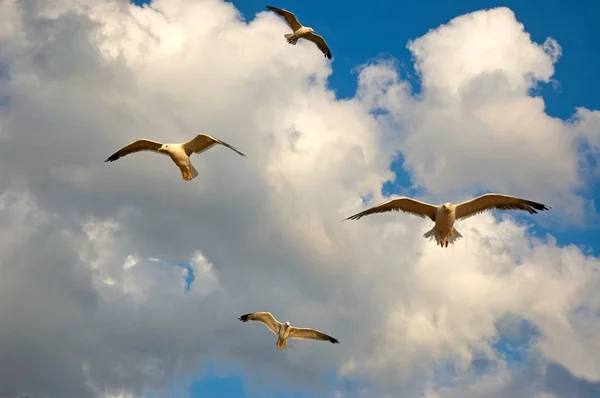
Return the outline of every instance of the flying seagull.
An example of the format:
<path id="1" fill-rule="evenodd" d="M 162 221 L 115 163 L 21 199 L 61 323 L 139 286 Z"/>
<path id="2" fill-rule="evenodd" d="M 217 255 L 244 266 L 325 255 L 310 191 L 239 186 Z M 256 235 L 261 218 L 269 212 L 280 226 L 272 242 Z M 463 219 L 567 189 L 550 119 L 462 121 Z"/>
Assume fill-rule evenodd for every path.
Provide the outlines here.
<path id="1" fill-rule="evenodd" d="M 283 350 L 286 348 L 288 338 L 311 340 L 318 340 L 329 341 L 334 344 L 339 344 L 338 340 L 317 330 L 308 328 L 299 328 L 291 326 L 289 322 L 282 323 L 276 320 L 272 314 L 268 312 L 255 312 L 240 316 L 239 320 L 243 322 L 252 321 L 257 321 L 262 323 L 275 334 L 279 336 L 276 345 L 278 349 Z"/>
<path id="2" fill-rule="evenodd" d="M 198 176 L 198 173 L 191 163 L 189 157 L 191 154 L 204 152 L 212 147 L 217 143 L 231 149 L 240 155 L 246 157 L 242 152 L 230 145 L 209 135 L 199 134 L 194 138 L 184 143 L 170 143 L 164 144 L 159 142 L 146 139 L 140 139 L 129 144 L 118 151 L 105 160 L 105 162 L 112 162 L 126 155 L 142 151 L 153 151 L 157 153 L 168 155 L 181 170 L 183 180 L 189 181 Z"/>
<path id="3" fill-rule="evenodd" d="M 293 31 L 293 34 L 285 34 L 284 36 L 287 40 L 289 44 L 295 45 L 301 37 L 302 38 L 311 41 L 317 45 L 326 58 L 332 59 L 331 53 L 323 37 L 320 36 L 315 33 L 313 28 L 302 26 L 294 14 L 286 10 L 270 6 L 266 6 L 267 9 L 274 12 L 284 18 Z"/>
<path id="4" fill-rule="evenodd" d="M 442 247 L 448 247 L 448 243 L 453 243 L 463 236 L 453 227 L 455 221 L 467 218 L 491 209 L 512 210 L 523 210 L 531 214 L 550 209 L 546 205 L 507 195 L 489 193 L 456 205 L 448 203 L 436 206 L 410 198 L 402 197 L 394 199 L 356 214 L 345 220 L 356 220 L 370 214 L 394 211 L 400 211 L 418 216 L 422 218 L 429 217 L 436 225 L 422 236 L 433 239 Z"/>

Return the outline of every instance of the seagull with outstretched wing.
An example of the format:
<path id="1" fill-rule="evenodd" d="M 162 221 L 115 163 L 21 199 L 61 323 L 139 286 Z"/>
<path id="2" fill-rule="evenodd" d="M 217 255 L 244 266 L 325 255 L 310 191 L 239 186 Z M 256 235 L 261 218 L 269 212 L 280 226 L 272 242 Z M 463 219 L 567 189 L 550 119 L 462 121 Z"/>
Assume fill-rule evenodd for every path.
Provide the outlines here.
<path id="1" fill-rule="evenodd" d="M 159 142 L 146 139 L 140 139 L 129 144 L 118 151 L 105 160 L 105 162 L 113 162 L 120 158 L 129 154 L 144 151 L 152 151 L 156 153 L 168 155 L 176 165 L 180 168 L 183 180 L 189 181 L 198 176 L 198 173 L 191 163 L 189 157 L 195 153 L 201 153 L 211 148 L 218 143 L 234 151 L 243 157 L 247 156 L 236 148 L 214 137 L 204 134 L 198 134 L 196 137 L 184 143 L 172 143 L 164 144 Z"/>
<path id="2" fill-rule="evenodd" d="M 243 322 L 252 321 L 257 321 L 263 323 L 270 331 L 279 336 L 276 345 L 278 349 L 283 350 L 286 348 L 288 338 L 299 339 L 328 341 L 334 344 L 339 344 L 338 340 L 317 330 L 308 328 L 299 328 L 291 326 L 289 322 L 282 323 L 276 320 L 272 314 L 268 312 L 255 312 L 240 316 L 239 320 Z"/>
<path id="3" fill-rule="evenodd" d="M 436 224 L 433 228 L 424 234 L 425 238 L 435 239 L 438 245 L 445 247 L 463 237 L 454 227 L 454 221 L 467 218 L 491 209 L 526 211 L 531 214 L 551 209 L 543 204 L 507 195 L 489 193 L 456 205 L 449 203 L 436 206 L 410 198 L 402 197 L 394 199 L 356 214 L 345 220 L 356 220 L 371 214 L 398 211 L 415 215 L 424 218 L 429 218 Z"/>
<path id="4" fill-rule="evenodd" d="M 284 18 L 294 33 L 288 34 L 284 34 L 284 36 L 287 40 L 289 44 L 295 45 L 301 37 L 302 38 L 314 42 L 327 59 L 332 59 L 331 53 L 323 37 L 320 36 L 315 33 L 313 28 L 302 26 L 294 14 L 286 10 L 270 6 L 266 6 L 267 9 L 274 12 Z"/>

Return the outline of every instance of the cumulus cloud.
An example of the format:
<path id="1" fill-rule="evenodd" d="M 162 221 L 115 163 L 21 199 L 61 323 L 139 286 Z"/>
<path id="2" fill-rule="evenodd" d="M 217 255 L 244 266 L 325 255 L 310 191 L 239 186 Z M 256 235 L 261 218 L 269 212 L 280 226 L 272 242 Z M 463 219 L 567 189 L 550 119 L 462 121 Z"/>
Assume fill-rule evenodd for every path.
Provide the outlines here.
<path id="1" fill-rule="evenodd" d="M 595 140 L 596 133 L 578 134 L 579 128 L 545 114 L 543 98 L 529 95 L 530 90 L 541 83 L 550 81 L 562 47 L 550 37 L 541 45 L 532 41 L 522 24 L 517 21 L 513 12 L 505 7 L 460 16 L 408 44 L 422 81 L 422 91 L 417 98 L 411 96 L 409 86 L 386 66 L 364 70 L 363 83 L 377 92 L 378 96 L 363 96 L 372 107 L 389 111 L 392 121 L 400 126 L 399 146 L 404 156 L 404 167 L 412 172 L 413 184 L 426 190 L 437 201 L 466 199 L 463 192 L 486 189 L 512 193 L 519 196 L 536 198 L 550 203 L 570 217 L 582 218 L 586 203 L 574 193 L 583 187 L 580 165 L 579 138 Z"/>
<path id="2" fill-rule="evenodd" d="M 5 390 L 32 396 L 65 397 L 141 396 L 151 390 L 164 395 L 174 379 L 186 386 L 210 358 L 227 372 L 240 372 L 248 387 L 266 396 L 280 388 L 301 388 L 329 396 L 454 396 L 462 391 L 476 391 L 475 396 L 499 397 L 511 390 L 518 396 L 553 396 L 544 376 L 549 363 L 591 383 L 600 382 L 600 362 L 588 353 L 598 350 L 599 260 L 574 246 L 558 246 L 552 237 L 534 238 L 510 216 L 483 215 L 461 223 L 462 241 L 445 252 L 421 237 L 428 223 L 408 216 L 376 216 L 352 223 L 339 220 L 365 205 L 362 196 L 381 201 L 381 185 L 393 177 L 389 164 L 400 152 L 416 186 L 432 201 L 464 199 L 483 189 L 502 191 L 550 203 L 553 217 L 582 216 L 586 198 L 579 194 L 585 171 L 581 141 L 597 146 L 598 126 L 591 110 L 577 110 L 580 117 L 567 122 L 545 115 L 543 99 L 529 94 L 534 85 L 550 81 L 562 49 L 552 38 L 535 44 L 509 9 L 501 8 L 464 15 L 409 43 L 424 87 L 417 96 L 389 62 L 374 62 L 361 68 L 356 97 L 339 101 L 326 84 L 332 68 L 310 42 L 291 47 L 278 38 L 285 23 L 266 11 L 247 24 L 232 4 L 219 1 L 154 0 L 151 7 L 138 8 L 123 1 L 11 1 L 0 3 L 0 268 L 2 275 L 0 294 L 0 385 Z M 177 171 L 152 155 L 137 154 L 106 165 L 102 160 L 128 142 L 143 136 L 165 142 L 184 141 L 201 131 L 226 140 L 249 155 L 245 160 L 216 147 L 193 160 L 200 174 L 193 183 L 183 183 Z M 242 313 L 265 310 L 294 324 L 314 326 L 341 339 L 340 346 L 296 341 L 283 353 L 276 350 L 273 336 L 257 325 L 241 324 L 237 319 Z M 528 379 L 520 375 L 494 345 L 525 321 L 536 331 L 526 342 Z M 334 387 L 314 381 L 333 368 L 338 376 Z M 362 386 L 353 391 L 342 390 L 344 379 Z"/>

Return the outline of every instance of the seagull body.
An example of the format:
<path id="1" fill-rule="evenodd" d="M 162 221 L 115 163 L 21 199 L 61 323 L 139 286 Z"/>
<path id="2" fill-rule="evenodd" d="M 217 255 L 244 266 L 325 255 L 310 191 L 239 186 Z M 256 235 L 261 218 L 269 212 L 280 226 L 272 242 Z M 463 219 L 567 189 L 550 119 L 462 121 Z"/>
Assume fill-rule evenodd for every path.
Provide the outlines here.
<path id="1" fill-rule="evenodd" d="M 286 348 L 288 338 L 298 339 L 313 340 L 329 341 L 334 344 L 339 344 L 338 340 L 317 330 L 308 328 L 299 328 L 291 326 L 289 322 L 282 323 L 276 320 L 272 314 L 268 312 L 255 312 L 240 316 L 239 320 L 243 322 L 252 321 L 257 321 L 262 323 L 271 331 L 278 336 L 278 339 L 276 345 L 278 349 L 283 350 Z"/>
<path id="2" fill-rule="evenodd" d="M 266 6 L 267 9 L 274 12 L 284 18 L 294 33 L 284 35 L 289 44 L 295 45 L 301 37 L 302 38 L 311 41 L 317 45 L 327 59 L 332 59 L 331 53 L 323 37 L 320 36 L 315 33 L 313 28 L 302 26 L 294 14 L 286 10 L 270 6 Z"/>
<path id="3" fill-rule="evenodd" d="M 232 146 L 220 140 L 205 134 L 198 134 L 194 139 L 184 143 L 170 143 L 164 144 L 159 142 L 146 139 L 142 139 L 132 142 L 115 153 L 105 160 L 105 162 L 112 162 L 126 155 L 142 151 L 151 151 L 162 154 L 168 155 L 181 171 L 183 180 L 189 181 L 198 176 L 198 173 L 191 163 L 189 157 L 194 153 L 201 153 L 211 148 L 217 144 L 225 146 L 244 157 L 247 156 Z"/>
<path id="4" fill-rule="evenodd" d="M 345 220 L 356 220 L 366 215 L 394 211 L 400 211 L 418 216 L 423 218 L 428 217 L 435 222 L 435 226 L 423 235 L 426 238 L 435 239 L 438 245 L 445 247 L 463 237 L 454 227 L 455 221 L 467 218 L 482 212 L 493 209 L 526 211 L 531 214 L 551 209 L 545 205 L 512 196 L 489 193 L 456 205 L 448 203 L 436 206 L 410 198 L 404 197 L 394 199 L 356 214 Z"/>

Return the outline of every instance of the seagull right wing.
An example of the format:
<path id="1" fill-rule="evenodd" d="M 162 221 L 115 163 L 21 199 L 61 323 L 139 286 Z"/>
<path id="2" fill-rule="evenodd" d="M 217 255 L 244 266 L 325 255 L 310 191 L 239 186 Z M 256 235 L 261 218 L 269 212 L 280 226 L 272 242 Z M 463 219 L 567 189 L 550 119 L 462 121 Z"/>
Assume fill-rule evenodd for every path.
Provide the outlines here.
<path id="1" fill-rule="evenodd" d="M 282 324 L 276 320 L 272 314 L 268 312 L 255 312 L 240 316 L 239 320 L 243 322 L 252 321 L 257 321 L 262 323 L 270 330 L 275 334 L 278 334 Z"/>
<path id="2" fill-rule="evenodd" d="M 304 36 L 305 39 L 311 41 L 316 44 L 317 48 L 318 47 L 327 59 L 332 59 L 332 55 L 330 50 L 323 37 L 313 32 L 309 33 Z"/>
<path id="3" fill-rule="evenodd" d="M 492 209 L 509 210 L 517 210 L 526 211 L 531 214 L 535 214 L 539 211 L 549 210 L 551 208 L 543 204 L 508 195 L 489 193 L 456 205 L 455 210 L 456 220 L 468 218 L 475 215 Z"/>
<path id="4" fill-rule="evenodd" d="M 289 337 L 296 339 L 315 340 L 328 341 L 334 344 L 338 344 L 339 341 L 333 337 L 314 329 L 308 328 L 300 328 L 292 327 L 290 333 Z"/>
<path id="5" fill-rule="evenodd" d="M 347 220 L 357 220 L 364 216 L 377 213 L 381 213 L 393 211 L 399 211 L 415 215 L 423 218 L 428 217 L 433 221 L 435 221 L 435 215 L 438 207 L 411 198 L 401 197 L 389 201 L 356 214 L 346 219 Z"/>
<path id="6" fill-rule="evenodd" d="M 276 13 L 284 18 L 292 30 L 295 31 L 301 28 L 302 26 L 299 22 L 294 14 L 286 10 L 270 6 L 266 6 L 267 9 Z"/>
<path id="7" fill-rule="evenodd" d="M 163 145 L 162 143 L 150 140 L 144 139 L 140 139 L 129 144 L 118 151 L 105 160 L 105 162 L 111 162 L 115 161 L 120 158 L 129 154 L 138 152 L 143 151 L 152 151 L 158 153 L 158 149 Z"/>
<path id="8" fill-rule="evenodd" d="M 224 146 L 239 154 L 241 156 L 246 157 L 246 155 L 231 145 L 223 141 L 206 134 L 199 134 L 191 140 L 183 144 L 184 149 L 189 156 L 193 153 L 200 153 L 212 148 L 215 144 L 219 144 Z"/>

